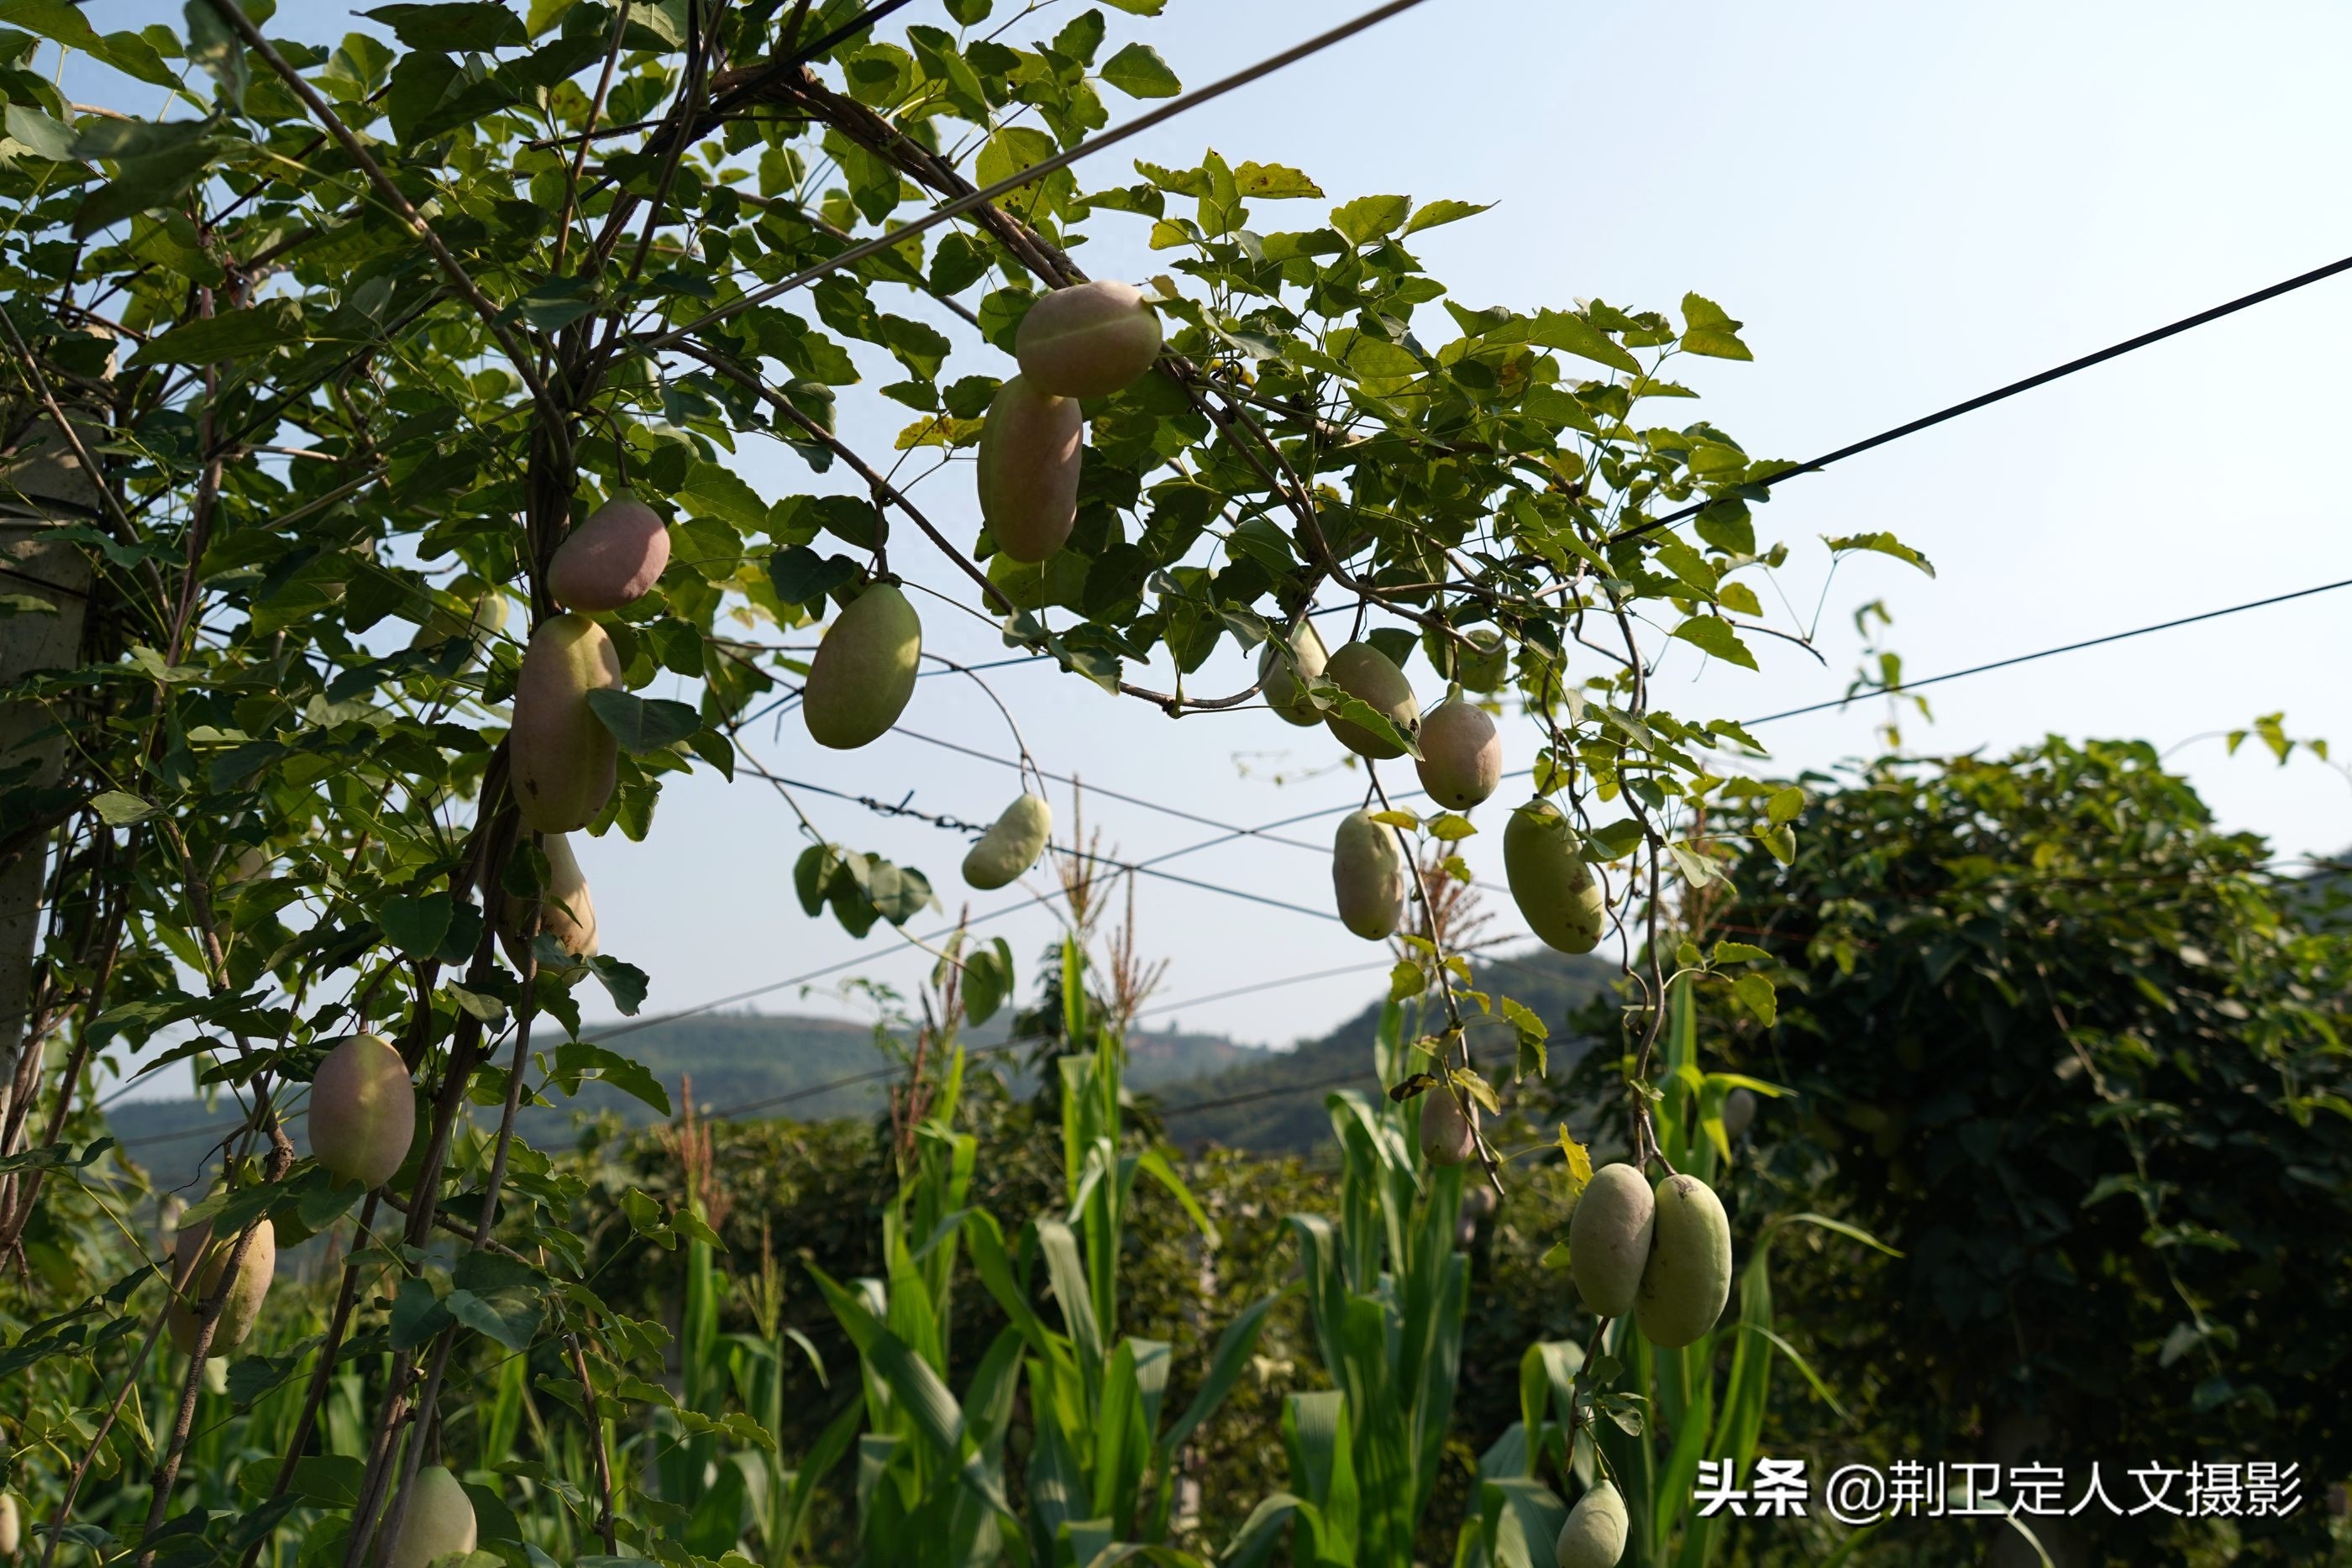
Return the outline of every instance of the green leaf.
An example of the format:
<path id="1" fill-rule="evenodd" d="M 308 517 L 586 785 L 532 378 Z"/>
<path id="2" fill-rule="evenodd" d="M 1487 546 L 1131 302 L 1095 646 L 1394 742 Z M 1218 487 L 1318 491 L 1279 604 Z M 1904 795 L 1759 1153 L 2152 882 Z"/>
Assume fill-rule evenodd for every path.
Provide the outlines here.
<path id="1" fill-rule="evenodd" d="M 1367 195 L 1344 204 L 1330 214 L 1331 225 L 1360 248 L 1395 231 L 1407 221 L 1412 205 L 1409 197 L 1401 195 Z"/>
<path id="2" fill-rule="evenodd" d="M 1767 821 L 1775 827 L 1792 821 L 1801 815 L 1808 802 L 1806 792 L 1801 787 L 1790 786 L 1776 791 L 1767 802 Z"/>
<path id="3" fill-rule="evenodd" d="M 766 529 L 772 510 L 749 483 L 730 470 L 708 463 L 697 463 L 676 497 L 678 507 L 686 512 L 717 517 L 750 533 Z"/>
<path id="4" fill-rule="evenodd" d="M 1730 963 L 1768 959 L 1769 956 L 1766 950 L 1749 944 L 1728 940 L 1719 940 L 1714 946 L 1709 961 L 1711 965 L 1718 967 Z"/>
<path id="5" fill-rule="evenodd" d="M 454 914 L 454 901 L 446 892 L 415 896 L 396 896 L 386 899 L 378 913 L 377 923 L 392 944 L 412 956 L 425 956 L 436 952 L 450 926 Z"/>
<path id="6" fill-rule="evenodd" d="M 288 300 L 268 299 L 248 308 L 224 311 L 213 317 L 190 320 L 141 346 L 125 363 L 125 369 L 133 370 L 157 365 L 198 366 L 257 356 L 306 340 L 302 320 L 295 307 Z"/>
<path id="7" fill-rule="evenodd" d="M 1931 578 L 1937 575 L 1931 561 L 1920 552 L 1904 543 L 1891 532 L 1874 531 L 1843 537 L 1823 537 L 1829 549 L 1839 554 L 1858 550 L 1885 554 L 1913 565 Z"/>
<path id="8" fill-rule="evenodd" d="M 1443 841 L 1452 842 L 1475 835 L 1478 830 L 1465 816 L 1451 812 L 1444 812 L 1430 821 L 1426 827 L 1430 835 Z"/>
<path id="9" fill-rule="evenodd" d="M 1728 621 L 1714 615 L 1696 615 L 1687 619 L 1675 628 L 1672 636 L 1690 643 L 1710 654 L 1751 670 L 1758 669 L 1757 662 Z"/>
<path id="10" fill-rule="evenodd" d="M 624 749 L 635 756 L 669 749 L 703 728 L 699 713 L 689 705 L 667 699 L 647 699 L 614 688 L 599 688 L 587 693 L 589 706 Z"/>
<path id="11" fill-rule="evenodd" d="M 1141 99 L 1172 98 L 1181 91 L 1181 81 L 1154 48 L 1140 43 L 1130 43 L 1113 55 L 1099 69 L 1101 79 L 1127 95 Z"/>
<path id="12" fill-rule="evenodd" d="M 8 136 L 39 157 L 65 162 L 73 157 L 75 139 L 71 130 L 33 103 L 10 102 L 5 111 L 5 123 Z"/>
<path id="13" fill-rule="evenodd" d="M 565 1075 L 593 1073 L 601 1081 L 639 1100 L 667 1119 L 673 1114 L 672 1103 L 664 1086 L 651 1071 L 635 1060 L 590 1041 L 570 1040 L 558 1047 L 555 1059 L 557 1071 Z"/>
<path id="14" fill-rule="evenodd" d="M 1679 343 L 1685 351 L 1699 355 L 1741 361 L 1752 360 L 1752 354 L 1737 335 L 1742 323 L 1728 317 L 1718 305 L 1695 293 L 1686 293 L 1682 305 L 1686 327 Z"/>
<path id="15" fill-rule="evenodd" d="M 1493 204 L 1473 204 L 1456 200 L 1445 199 L 1429 203 L 1417 209 L 1402 231 L 1402 235 L 1409 235 L 1431 228 L 1471 217 L 1489 209 Z"/>
<path id="16" fill-rule="evenodd" d="M 989 946 L 977 947 L 962 958 L 961 995 L 968 1021 L 977 1029 L 994 1015 L 1018 981 L 1013 954 L 1004 938 L 995 938 Z"/>
<path id="17" fill-rule="evenodd" d="M 1580 316 L 1548 309 L 1539 311 L 1528 339 L 1533 345 L 1569 352 L 1637 376 L 1643 368 L 1633 355 Z"/>
<path id="18" fill-rule="evenodd" d="M 1735 998 L 1768 1028 L 1777 1022 L 1777 998 L 1772 982 L 1763 975 L 1751 972 L 1740 975 L 1732 984 Z"/>
<path id="19" fill-rule="evenodd" d="M 793 546 L 769 558 L 769 575 L 780 599 L 789 603 L 809 605 L 858 580 L 863 570 L 849 557 L 838 554 L 822 557 L 806 546 Z"/>
<path id="20" fill-rule="evenodd" d="M 159 809 L 134 795 L 110 789 L 91 798 L 90 806 L 109 826 L 118 827 L 130 825 L 154 814 Z"/>
<path id="21" fill-rule="evenodd" d="M 649 989 L 649 977 L 639 967 L 622 960 L 604 956 L 594 956 L 585 959 L 585 965 L 604 987 L 617 1009 L 625 1016 L 636 1016 Z"/>
<path id="22" fill-rule="evenodd" d="M 530 40 L 523 20 L 503 6 L 485 0 L 462 0 L 447 4 L 398 4 L 383 5 L 361 15 L 389 26 L 402 43 L 412 48 L 445 51 L 485 51 L 522 46 Z"/>

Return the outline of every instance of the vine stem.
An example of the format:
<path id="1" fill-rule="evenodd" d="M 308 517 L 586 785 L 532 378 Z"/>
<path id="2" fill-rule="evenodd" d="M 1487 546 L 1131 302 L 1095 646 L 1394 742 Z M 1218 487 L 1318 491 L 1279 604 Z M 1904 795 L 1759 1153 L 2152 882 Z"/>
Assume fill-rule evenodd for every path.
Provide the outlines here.
<path id="1" fill-rule="evenodd" d="M 485 294 L 437 234 L 316 89 L 282 57 L 233 0 L 208 0 L 211 8 L 287 86 L 362 172 L 415 238 L 425 245 L 453 287 L 475 309 L 541 407 L 554 407 L 534 361 L 501 319 L 499 308 Z"/>

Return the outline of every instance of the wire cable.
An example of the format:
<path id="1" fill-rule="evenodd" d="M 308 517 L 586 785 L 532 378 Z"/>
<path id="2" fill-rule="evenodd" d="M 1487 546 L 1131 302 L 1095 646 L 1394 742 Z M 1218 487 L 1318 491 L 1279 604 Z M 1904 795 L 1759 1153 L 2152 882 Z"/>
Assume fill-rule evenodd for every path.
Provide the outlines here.
<path id="1" fill-rule="evenodd" d="M 1887 687 L 1874 687 L 1837 699 L 1788 710 L 1743 722 L 1749 727 L 1839 707 L 1874 696 L 1900 696 L 1921 688 L 2074 652 L 2352 587 L 2351 578 L 2073 643 Z"/>
<path id="2" fill-rule="evenodd" d="M 1959 417 L 2352 269 L 2350 256 L 1948 407 L 1761 478 L 1733 488 L 1764 487 L 1808 474 Z M 1719 497 L 1710 497 L 1615 532 L 1602 541 L 1605 546 L 1635 538 L 1694 517 Z"/>
<path id="3" fill-rule="evenodd" d="M 674 329 L 635 340 L 640 349 L 656 352 L 709 326 L 814 281 L 837 269 L 895 248 L 904 241 L 1159 125 L 1181 114 L 1295 64 L 1418 5 L 1423 0 L 1390 0 L 1361 16 L 1197 90 L 1181 95 L 1127 122 L 1087 139 L 1000 180 L 961 195 L 899 227 L 852 246 L 824 260 L 746 295 Z"/>

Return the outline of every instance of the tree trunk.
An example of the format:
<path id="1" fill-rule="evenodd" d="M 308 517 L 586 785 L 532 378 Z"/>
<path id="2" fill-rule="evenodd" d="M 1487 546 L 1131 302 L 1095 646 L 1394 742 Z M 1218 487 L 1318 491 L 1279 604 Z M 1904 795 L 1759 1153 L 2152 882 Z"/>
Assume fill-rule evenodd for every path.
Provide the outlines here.
<path id="1" fill-rule="evenodd" d="M 60 527 L 100 521 L 103 504 L 95 476 L 86 474 L 54 424 L 44 418 L 19 419 L 0 461 L 0 788 L 53 787 L 62 779 L 66 737 L 43 705 L 13 695 L 37 672 L 73 668 L 79 664 L 93 577 L 84 546 L 47 537 Z M 0 1127 L 32 1124 L 31 1116 L 10 1117 L 22 1051 L 40 1046 L 28 1039 L 52 835 L 43 834 L 0 864 Z"/>

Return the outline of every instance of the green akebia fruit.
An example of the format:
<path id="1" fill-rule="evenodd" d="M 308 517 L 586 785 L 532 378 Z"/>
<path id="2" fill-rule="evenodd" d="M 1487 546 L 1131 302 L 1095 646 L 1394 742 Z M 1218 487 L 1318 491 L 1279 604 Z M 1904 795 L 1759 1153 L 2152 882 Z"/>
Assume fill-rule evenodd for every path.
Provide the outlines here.
<path id="1" fill-rule="evenodd" d="M 1735 1087 L 1726 1097 L 1721 1109 L 1721 1117 L 1727 1140 L 1736 1142 L 1745 1134 L 1752 1124 L 1758 1108 L 1758 1097 L 1745 1087 Z"/>
<path id="2" fill-rule="evenodd" d="M 1655 1204 L 1651 1184 L 1634 1166 L 1613 1162 L 1595 1173 L 1580 1196 L 1570 1223 L 1570 1270 L 1583 1305 L 1597 1316 L 1617 1318 L 1633 1312 L 1652 1248 Z"/>
<path id="3" fill-rule="evenodd" d="M 1438 803 L 1453 810 L 1465 810 L 1486 800 L 1499 785 L 1502 769 L 1502 744 L 1492 718 L 1477 706 L 1454 694 L 1423 717 L 1417 738 L 1422 755 L 1415 767 L 1423 787 Z"/>
<path id="4" fill-rule="evenodd" d="M 1052 820 L 1050 804 L 1043 797 L 1024 792 L 1013 801 L 971 848 L 962 862 L 962 874 L 969 886 L 989 892 L 1008 885 L 1034 865 L 1050 835 Z"/>
<path id="5" fill-rule="evenodd" d="M 509 603 L 505 595 L 495 588 L 480 591 L 465 612 L 437 605 L 411 638 L 410 648 L 425 647 L 457 637 L 468 637 L 477 654 L 506 626 L 509 614 Z"/>
<path id="6" fill-rule="evenodd" d="M 475 1511 L 460 1482 L 446 1468 L 436 1465 L 420 1467 L 403 1498 L 398 1532 L 391 1555 L 391 1568 L 425 1568 L 435 1560 L 452 1553 L 474 1552 L 478 1540 Z"/>
<path id="7" fill-rule="evenodd" d="M 1419 717 L 1419 707 L 1409 680 L 1394 663 L 1372 644 L 1359 642 L 1346 644 L 1330 655 L 1323 674 L 1338 687 L 1387 716 L 1399 731 L 1411 735 Z M 1332 713 L 1324 716 L 1333 736 L 1352 751 L 1376 760 L 1406 755 L 1403 747 Z"/>
<path id="8" fill-rule="evenodd" d="M 1004 382 L 988 411 L 977 451 L 977 483 L 982 516 L 1002 553 L 1026 565 L 1044 562 L 1063 546 L 1072 531 L 1081 472 L 1082 415 L 1076 400 L 1041 392 L 1023 376 Z"/>
<path id="9" fill-rule="evenodd" d="M 1725 1210 L 1712 1188 L 1694 1176 L 1680 1174 L 1662 1178 L 1654 1188 L 1655 1216 L 1652 1246 L 1638 1296 L 1636 1317 L 1642 1333 L 1660 1348 L 1675 1349 L 1692 1343 L 1715 1325 L 1727 1301 L 1732 1265 L 1730 1233 Z"/>
<path id="10" fill-rule="evenodd" d="M 415 1136 L 415 1092 L 409 1071 L 397 1050 L 383 1036 L 364 1032 L 345 1040 L 326 1054 L 313 1075 L 306 1115 L 310 1151 L 321 1167 L 372 1190 L 391 1177 L 404 1162 Z"/>
<path id="11" fill-rule="evenodd" d="M 1368 940 L 1381 941 L 1397 931 L 1403 915 L 1407 882 L 1406 869 L 1392 830 L 1359 810 L 1342 820 L 1335 835 L 1332 873 L 1337 912 L 1349 931 Z"/>
<path id="12" fill-rule="evenodd" d="M 877 580 L 866 588 L 834 622 L 822 638 L 804 686 L 802 709 L 811 737 L 833 749 L 853 749 L 866 745 L 887 732 L 901 715 L 912 695 L 920 657 L 921 622 L 902 591 L 894 583 Z"/>
<path id="13" fill-rule="evenodd" d="M 623 673 L 617 653 L 602 626 L 574 612 L 548 619 L 533 634 L 518 674 L 508 746 L 511 789 L 525 825 L 542 833 L 566 832 L 589 826 L 608 803 L 616 781 L 617 741 L 588 705 L 587 694 L 595 689 L 620 689 Z"/>
<path id="14" fill-rule="evenodd" d="M 1479 1117 L 1478 1107 L 1471 1103 L 1466 1117 L 1462 1107 L 1467 1100 L 1467 1093 L 1443 1083 L 1428 1090 L 1420 1097 L 1422 1105 L 1419 1137 L 1423 1155 L 1434 1165 L 1459 1166 L 1473 1157 L 1476 1150 L 1476 1132 Z"/>
<path id="15" fill-rule="evenodd" d="M 1037 299 L 1015 330 L 1015 351 L 1024 376 L 1042 392 L 1071 399 L 1104 397 L 1125 388 L 1149 371 L 1162 347 L 1163 330 L 1159 317 L 1139 289 L 1120 281 L 1096 280 L 1054 290 Z"/>
<path id="16" fill-rule="evenodd" d="M 1629 1515 L 1622 1497 L 1613 1484 L 1604 1479 L 1584 1493 L 1570 1511 L 1555 1544 L 1555 1568 L 1612 1568 L 1622 1560 L 1629 1535 Z"/>
<path id="17" fill-rule="evenodd" d="M 1311 622 L 1303 616 L 1286 643 L 1270 639 L 1263 647 L 1259 657 L 1258 673 L 1262 695 L 1276 716 L 1294 726 L 1307 727 L 1320 723 L 1323 716 L 1307 692 L 1307 683 L 1326 671 L 1329 655 Z"/>
<path id="18" fill-rule="evenodd" d="M 1591 953 L 1598 945 L 1606 921 L 1602 892 L 1579 853 L 1576 840 L 1564 816 L 1550 801 L 1538 798 L 1513 811 L 1505 831 L 1504 854 L 1507 879 L 1513 899 L 1535 936 L 1553 949 L 1570 954 Z"/>
<path id="19" fill-rule="evenodd" d="M 650 591 L 669 561 L 672 545 L 659 514 L 625 492 L 599 507 L 565 536 L 550 560 L 548 590 L 556 601 L 573 611 L 600 612 L 622 609 Z"/>
<path id="20" fill-rule="evenodd" d="M 215 1242 L 209 1222 L 182 1228 L 175 1242 L 173 1278 L 177 1281 L 194 1261 L 194 1270 L 184 1290 L 174 1293 L 167 1311 L 167 1327 L 173 1343 L 184 1354 L 194 1354 L 202 1306 L 219 1291 L 237 1234 L 234 1231 Z M 265 1217 L 257 1221 L 214 1327 L 207 1355 L 225 1355 L 245 1343 L 254 1325 L 275 1273 L 276 1248 L 273 1223 Z"/>

